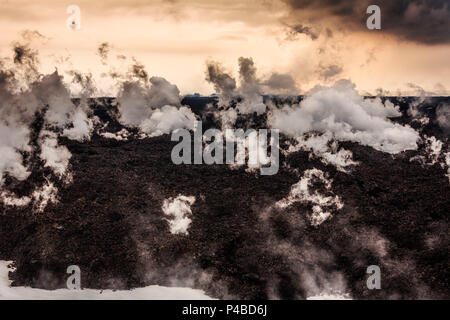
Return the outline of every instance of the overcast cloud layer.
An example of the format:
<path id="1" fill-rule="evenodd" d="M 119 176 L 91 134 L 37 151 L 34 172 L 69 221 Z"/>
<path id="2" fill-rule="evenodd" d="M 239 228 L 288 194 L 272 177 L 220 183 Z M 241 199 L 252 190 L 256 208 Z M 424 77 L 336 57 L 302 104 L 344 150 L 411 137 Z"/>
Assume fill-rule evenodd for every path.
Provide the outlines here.
<path id="1" fill-rule="evenodd" d="M 22 0 L 0 2 L 0 27 L 2 31 L 0 42 L 0 54 L 10 53 L 11 45 L 24 30 L 36 30 L 40 35 L 40 57 L 44 73 L 52 73 L 56 64 L 59 70 L 76 68 L 85 73 L 90 72 L 104 95 L 115 95 L 110 82 L 100 78 L 107 65 L 121 66 L 120 56 L 135 57 L 153 75 L 177 84 L 181 94 L 197 92 L 208 95 L 215 91 L 214 85 L 205 81 L 202 72 L 205 60 L 220 61 L 231 76 L 236 79 L 239 71 L 236 61 L 240 56 L 250 57 L 259 65 L 257 78 L 266 80 L 265 85 L 274 89 L 273 84 L 284 82 L 290 93 L 299 87 L 303 93 L 317 85 L 330 85 L 342 78 L 350 80 L 357 85 L 358 92 L 375 94 L 379 88 L 391 94 L 414 94 L 406 83 L 412 83 L 438 95 L 447 95 L 450 88 L 448 55 L 450 56 L 449 1 L 443 0 L 363 1 L 291 0 L 222 1 L 202 0 L 106 0 L 99 3 L 83 0 L 76 1 L 81 10 L 81 29 L 69 30 L 66 26 L 68 4 L 57 0 L 44 0 L 36 4 Z M 381 7 L 381 30 L 366 29 L 367 7 L 375 3 Z"/>
<path id="2" fill-rule="evenodd" d="M 403 1 L 381 0 L 377 1 L 365 0 L 337 0 L 333 1 L 325 0 L 285 0 L 288 5 L 301 16 L 300 12 L 315 12 L 314 17 L 320 20 L 325 20 L 331 17 L 336 17 L 340 18 L 339 22 L 353 30 L 363 30 L 367 31 L 365 13 L 368 6 L 375 4 L 380 7 L 382 15 L 382 30 L 403 39 L 420 42 L 428 44 L 450 43 L 450 2 L 447 0 L 409 0 Z"/>

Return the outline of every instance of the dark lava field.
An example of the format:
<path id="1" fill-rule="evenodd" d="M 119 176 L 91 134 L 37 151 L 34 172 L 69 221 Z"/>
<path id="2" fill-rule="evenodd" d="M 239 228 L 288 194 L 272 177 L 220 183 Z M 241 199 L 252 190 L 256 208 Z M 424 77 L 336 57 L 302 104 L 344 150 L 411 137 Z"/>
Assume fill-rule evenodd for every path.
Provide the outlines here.
<path id="1" fill-rule="evenodd" d="M 50 179 L 58 189 L 58 203 L 49 203 L 43 212 L 33 212 L 31 205 L 20 207 L 0 206 L 0 260 L 14 261 L 15 271 L 9 274 L 13 285 L 49 289 L 66 288 L 66 267 L 74 264 L 80 266 L 82 288 L 124 290 L 156 284 L 166 286 L 182 286 L 201 289 L 209 296 L 222 299 L 301 299 L 323 293 L 345 294 L 354 299 L 450 299 L 449 236 L 450 184 L 441 160 L 430 166 L 410 159 L 424 150 L 408 151 L 393 155 L 353 142 L 339 142 L 339 146 L 351 151 L 358 164 L 345 173 L 302 150 L 280 155 L 280 168 L 277 174 L 268 177 L 242 167 L 232 168 L 226 165 L 174 165 L 171 160 L 171 151 L 175 144 L 167 134 L 156 137 L 139 138 L 133 134 L 126 140 L 120 141 L 102 136 L 96 130 L 88 142 L 80 142 L 59 137 L 59 143 L 66 146 L 72 155 L 69 166 L 74 181 L 66 184 L 53 178 L 53 174 L 36 155 L 39 150 L 37 136 L 42 126 L 42 116 L 37 114 L 33 126 L 36 151 L 23 155 L 29 165 L 37 168 L 25 182 L 6 176 L 4 185 L 19 196 L 29 194 L 34 185 Z M 333 211 L 331 217 L 318 226 L 311 225 L 307 218 L 312 209 L 312 203 L 298 202 L 284 209 L 273 205 L 288 196 L 292 186 L 300 180 L 302 173 L 310 169 L 320 169 L 332 183 L 332 193 L 339 196 L 343 205 L 342 209 Z M 178 195 L 195 196 L 188 234 L 172 234 L 162 209 L 164 200 Z M 402 108 L 403 116 L 391 120 L 400 123 L 409 123 L 423 134 L 436 136 L 448 148 L 448 133 L 435 124 L 434 108 L 446 98 L 435 98 L 421 104 L 420 108 L 430 120 L 426 125 L 416 124 L 406 112 L 410 100 L 406 98 L 394 101 Z M 117 120 L 117 109 L 110 98 L 91 100 L 92 113 L 105 124 L 104 131 L 114 133 L 124 128 Z M 219 126 L 206 105 L 215 99 L 190 97 L 183 100 L 203 120 L 204 128 Z M 381 270 L 381 290 L 369 290 L 366 285 L 368 265 L 379 265 Z M 265 116 L 249 115 L 238 120 L 236 127 L 265 127 Z M 318 182 L 313 188 L 326 192 L 325 187 Z M 281 135 L 281 147 L 290 141 Z M 132 128 L 127 128 L 130 133 L 138 133 Z"/>

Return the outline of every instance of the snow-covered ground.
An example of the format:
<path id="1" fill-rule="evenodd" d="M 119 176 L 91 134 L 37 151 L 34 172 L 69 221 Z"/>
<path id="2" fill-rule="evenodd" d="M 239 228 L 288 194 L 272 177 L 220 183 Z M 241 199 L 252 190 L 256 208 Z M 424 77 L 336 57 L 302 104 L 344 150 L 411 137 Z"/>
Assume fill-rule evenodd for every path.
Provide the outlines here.
<path id="1" fill-rule="evenodd" d="M 196 289 L 176 287 L 165 287 L 156 285 L 130 290 L 95 290 L 91 289 L 75 290 L 64 289 L 50 290 L 37 289 L 28 287 L 11 287 L 8 272 L 13 269 L 7 267 L 12 261 L 0 261 L 0 300 L 95 300 L 187 300 L 209 300 L 213 299 L 200 290 Z M 348 295 L 328 294 L 314 296 L 308 297 L 307 300 L 347 300 L 351 299 Z"/>
<path id="2" fill-rule="evenodd" d="M 8 273 L 11 269 L 7 266 L 12 262 L 8 261 L 0 261 L 0 300 L 12 299 L 35 300 L 101 300 L 118 299 L 129 300 L 133 299 L 138 300 L 208 300 L 213 299 L 206 295 L 203 291 L 195 289 L 174 287 L 164 287 L 156 285 L 130 290 L 117 291 L 107 290 L 95 290 L 91 289 L 75 290 L 62 289 L 54 290 L 47 290 L 24 287 L 11 287 Z"/>
<path id="3" fill-rule="evenodd" d="M 321 294 L 319 295 L 307 297 L 307 300 L 352 300 L 350 296 L 347 294 Z"/>

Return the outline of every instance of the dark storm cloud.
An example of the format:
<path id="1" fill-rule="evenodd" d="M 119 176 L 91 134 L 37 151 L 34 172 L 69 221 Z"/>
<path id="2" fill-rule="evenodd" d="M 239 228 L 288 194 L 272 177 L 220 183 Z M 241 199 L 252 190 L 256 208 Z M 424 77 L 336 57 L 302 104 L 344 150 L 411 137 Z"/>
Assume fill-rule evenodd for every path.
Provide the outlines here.
<path id="1" fill-rule="evenodd" d="M 36 70 L 38 62 L 38 52 L 36 49 L 32 49 L 31 46 L 32 41 L 41 41 L 44 43 L 49 39 L 36 30 L 25 30 L 21 32 L 21 36 L 22 40 L 13 43 L 13 53 L 14 51 L 13 60 L 14 63 L 20 65 L 26 65 L 33 68 L 33 70 Z"/>
<path id="2" fill-rule="evenodd" d="M 106 64 L 106 61 L 108 57 L 108 54 L 110 50 L 110 46 L 108 42 L 104 42 L 100 44 L 97 50 L 97 52 L 101 59 L 101 62 L 104 64 Z"/>
<path id="3" fill-rule="evenodd" d="M 135 62 L 130 66 L 129 75 L 133 77 L 137 78 L 145 82 L 145 84 L 148 80 L 149 76 L 146 70 L 144 65 L 133 58 L 133 62 Z"/>
<path id="4" fill-rule="evenodd" d="M 312 40 L 316 40 L 318 37 L 318 35 L 313 31 L 311 27 L 302 25 L 303 24 L 296 24 L 298 25 L 290 26 L 289 25 L 290 30 L 288 35 L 290 39 L 295 38 L 296 35 L 298 34 L 302 34 L 306 35 L 312 39 Z"/>
<path id="5" fill-rule="evenodd" d="M 318 12 L 318 19 L 326 20 L 330 17 L 336 17 L 341 18 L 343 23 L 348 27 L 355 30 L 362 30 L 366 29 L 366 20 L 368 16 L 365 11 L 369 5 L 377 5 L 381 8 L 382 32 L 386 32 L 407 40 L 429 44 L 450 43 L 450 0 L 376 0 L 378 1 L 366 0 L 283 0 L 295 11 L 294 15 L 301 14 L 309 9 Z"/>
<path id="6" fill-rule="evenodd" d="M 49 39 L 45 37 L 37 31 L 26 30 L 21 33 L 22 41 L 17 41 L 12 44 L 13 48 L 13 60 L 14 64 L 24 72 L 24 75 L 27 80 L 30 81 L 37 78 L 39 74 L 38 70 L 38 66 L 39 62 L 38 55 L 39 55 L 37 50 L 32 48 L 31 45 L 32 41 L 37 40 L 45 40 Z"/>
<path id="7" fill-rule="evenodd" d="M 14 63 L 19 64 L 23 64 L 25 59 L 29 59 L 33 60 L 35 56 L 31 50 L 27 47 L 24 45 L 18 44 L 14 46 L 14 58 L 13 56 Z"/>
<path id="8" fill-rule="evenodd" d="M 239 87 L 236 80 L 231 74 L 226 71 L 220 63 L 213 61 L 207 61 L 206 81 L 214 85 L 214 88 L 219 97 L 219 104 L 223 105 L 230 102 L 234 97 L 238 95 L 248 101 L 256 101 L 260 98 L 261 93 L 274 94 L 289 94 L 294 95 L 298 94 L 299 90 L 294 79 L 288 74 L 279 73 L 275 72 L 262 78 L 257 76 L 257 68 L 252 58 L 241 57 L 238 59 L 239 69 Z"/>
<path id="9" fill-rule="evenodd" d="M 213 84 L 216 92 L 217 93 L 222 96 L 226 99 L 232 98 L 236 88 L 236 82 L 234 78 L 224 70 L 224 69 L 219 63 L 212 61 L 207 61 L 206 81 Z"/>
<path id="10" fill-rule="evenodd" d="M 299 90 L 292 76 L 287 74 L 274 73 L 270 75 L 270 76 L 267 80 L 263 81 L 263 85 L 267 86 L 270 90 L 269 92 L 273 93 L 273 92 L 277 93 L 280 92 L 290 94 L 298 94 Z"/>
<path id="11" fill-rule="evenodd" d="M 322 79 L 327 80 L 334 77 L 339 74 L 342 73 L 343 69 L 341 66 L 337 65 L 333 65 L 323 66 L 321 64 L 318 71 Z"/>
<path id="12" fill-rule="evenodd" d="M 256 68 L 254 64 L 253 59 L 251 58 L 240 57 L 238 60 L 239 66 L 239 72 L 242 82 L 247 83 L 253 83 L 257 82 L 256 77 Z"/>

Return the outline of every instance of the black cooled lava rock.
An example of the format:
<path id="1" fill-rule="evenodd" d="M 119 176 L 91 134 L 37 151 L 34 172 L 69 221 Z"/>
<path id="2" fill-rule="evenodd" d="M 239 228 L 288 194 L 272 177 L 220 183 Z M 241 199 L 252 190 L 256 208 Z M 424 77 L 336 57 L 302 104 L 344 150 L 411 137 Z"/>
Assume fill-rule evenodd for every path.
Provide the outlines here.
<path id="1" fill-rule="evenodd" d="M 118 141 L 94 134 L 89 142 L 82 143 L 60 138 L 73 155 L 69 162 L 74 181 L 67 185 L 55 182 L 59 190 L 57 204 L 49 204 L 43 212 L 33 212 L 31 207 L 0 207 L 0 260 L 13 260 L 16 271 L 10 274 L 12 285 L 53 289 L 66 287 L 66 267 L 74 264 L 81 267 L 82 287 L 101 289 L 129 289 L 153 284 L 187 286 L 203 289 L 209 295 L 219 298 L 263 299 L 270 298 L 295 299 L 311 295 L 311 282 L 322 291 L 342 280 L 342 287 L 354 298 L 374 299 L 387 298 L 449 298 L 449 238 L 450 184 L 444 169 L 438 165 L 426 166 L 408 160 L 417 152 L 406 152 L 394 156 L 351 142 L 340 143 L 341 147 L 352 151 L 354 160 L 361 163 L 346 174 L 301 150 L 280 158 L 282 165 L 275 176 L 262 176 L 257 172 L 247 172 L 244 167 L 232 169 L 225 165 L 174 165 L 169 157 L 176 142 L 172 142 L 169 135 L 142 139 L 130 137 L 127 141 Z M 344 207 L 318 227 L 311 226 L 306 219 L 312 207 L 300 202 L 282 211 L 273 204 L 287 196 L 304 171 L 313 168 L 323 170 L 332 181 L 332 191 L 342 199 Z M 162 208 L 163 200 L 180 195 L 195 196 L 188 234 L 171 234 Z M 98 99 L 92 102 L 93 113 L 107 124 L 106 131 L 117 132 L 123 128 L 117 120 L 117 110 L 110 99 Z M 25 184 L 10 179 L 7 186 L 19 194 L 27 194 L 34 184 L 40 184 L 49 172 L 32 173 Z M 370 265 L 380 265 L 382 273 L 382 290 L 368 290 L 366 268 Z M 183 100 L 192 107 L 195 113 L 208 120 L 206 103 L 215 103 L 213 98 Z M 445 141 L 449 139 L 432 120 L 424 131 Z M 241 122 L 253 121 L 253 125 L 263 127 L 266 119 L 255 117 Z M 409 124 L 412 120 L 403 109 L 403 116 L 394 121 Z M 27 159 L 33 164 L 40 159 L 30 153 Z M 427 109 L 432 119 L 434 111 Z M 40 126 L 38 116 L 34 126 Z"/>

